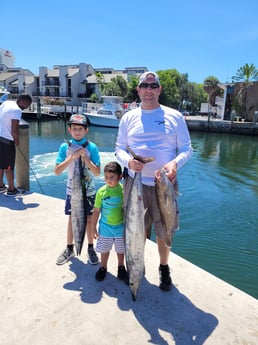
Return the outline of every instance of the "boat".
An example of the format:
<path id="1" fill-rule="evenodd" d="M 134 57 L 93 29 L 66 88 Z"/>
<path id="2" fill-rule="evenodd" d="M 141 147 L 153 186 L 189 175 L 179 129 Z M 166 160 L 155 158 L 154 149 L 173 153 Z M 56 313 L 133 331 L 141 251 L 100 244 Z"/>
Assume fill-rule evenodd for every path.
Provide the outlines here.
<path id="1" fill-rule="evenodd" d="M 35 120 L 39 121 L 44 120 L 58 120 L 62 119 L 62 115 L 56 114 L 43 113 L 45 112 L 38 113 L 37 111 L 28 111 L 24 110 L 23 112 L 22 110 L 22 118 L 25 120 Z"/>
<path id="2" fill-rule="evenodd" d="M 121 118 L 125 112 L 121 105 L 123 101 L 122 97 L 116 96 L 102 96 L 103 102 L 101 107 L 97 110 L 93 112 L 87 111 L 87 103 L 82 103 L 82 114 L 87 117 L 90 124 L 94 126 L 114 128 L 118 128 L 119 124 Z"/>
<path id="3" fill-rule="evenodd" d="M 0 86 L 0 105 L 5 101 L 8 99 L 8 95 L 11 93 L 7 91 L 4 87 Z"/>

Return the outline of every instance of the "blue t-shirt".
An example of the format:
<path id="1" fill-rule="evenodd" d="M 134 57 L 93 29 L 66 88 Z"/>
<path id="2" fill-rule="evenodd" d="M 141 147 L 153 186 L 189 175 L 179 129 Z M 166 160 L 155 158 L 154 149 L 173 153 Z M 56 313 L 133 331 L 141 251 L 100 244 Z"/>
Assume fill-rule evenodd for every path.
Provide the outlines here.
<path id="1" fill-rule="evenodd" d="M 58 154 L 56 160 L 56 164 L 62 163 L 68 156 L 74 154 L 72 153 L 80 148 L 86 143 L 87 139 L 83 138 L 80 142 L 73 139 L 68 142 L 65 142 L 60 145 Z M 97 145 L 89 141 L 87 146 L 85 147 L 85 151 L 90 160 L 97 166 L 100 166 L 100 157 Z M 87 195 L 90 195 L 92 188 L 92 195 L 96 194 L 95 185 L 95 176 L 90 170 L 86 168 L 88 172 L 85 172 L 85 176 L 90 176 L 87 180 L 91 181 L 91 186 L 86 186 L 87 191 Z M 71 195 L 72 189 L 72 180 L 75 162 L 73 161 L 68 167 L 67 193 L 69 195 Z"/>

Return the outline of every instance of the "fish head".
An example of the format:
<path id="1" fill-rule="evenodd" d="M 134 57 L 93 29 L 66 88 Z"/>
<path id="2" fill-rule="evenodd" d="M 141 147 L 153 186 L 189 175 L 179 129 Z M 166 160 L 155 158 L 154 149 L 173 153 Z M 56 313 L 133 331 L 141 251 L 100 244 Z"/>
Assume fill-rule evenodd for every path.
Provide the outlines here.
<path id="1" fill-rule="evenodd" d="M 157 171 L 156 170 L 155 180 L 155 184 L 159 185 L 165 189 L 166 189 L 167 186 L 169 182 L 169 180 L 167 176 L 167 172 L 166 170 L 162 168 L 163 169 L 161 169 Z"/>

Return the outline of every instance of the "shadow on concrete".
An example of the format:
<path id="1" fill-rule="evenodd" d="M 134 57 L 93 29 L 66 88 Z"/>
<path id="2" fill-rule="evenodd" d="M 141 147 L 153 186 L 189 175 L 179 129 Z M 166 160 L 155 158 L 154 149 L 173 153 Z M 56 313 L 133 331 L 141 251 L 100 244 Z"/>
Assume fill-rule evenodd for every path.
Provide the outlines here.
<path id="1" fill-rule="evenodd" d="M 23 196 L 10 197 L 2 194 L 0 196 L 0 207 L 4 207 L 8 208 L 12 210 L 16 210 L 21 211 L 25 210 L 29 208 L 35 208 L 39 206 L 39 203 L 24 203 Z M 26 193 L 26 195 L 28 194 L 30 193 Z"/>
<path id="2" fill-rule="evenodd" d="M 118 280 L 114 271 L 114 275 L 108 272 L 104 282 L 97 282 L 95 279 L 95 274 L 99 267 L 84 263 L 77 258 L 73 258 L 70 265 L 70 269 L 76 276 L 75 280 L 64 285 L 64 288 L 68 290 L 79 291 L 82 302 L 87 303 L 99 303 L 105 294 L 113 298 L 116 298 L 118 307 L 123 311 L 132 311 L 137 321 L 149 334 L 150 338 L 148 341 L 151 344 L 166 345 L 171 343 L 171 337 L 176 345 L 200 345 L 204 343 L 214 330 L 218 324 L 218 319 L 213 315 L 202 310 L 197 307 L 184 295 L 175 287 L 169 292 L 162 292 L 157 285 L 152 285 L 145 277 L 143 280 L 139 290 L 136 302 L 132 300 L 129 288 L 125 283 Z"/>

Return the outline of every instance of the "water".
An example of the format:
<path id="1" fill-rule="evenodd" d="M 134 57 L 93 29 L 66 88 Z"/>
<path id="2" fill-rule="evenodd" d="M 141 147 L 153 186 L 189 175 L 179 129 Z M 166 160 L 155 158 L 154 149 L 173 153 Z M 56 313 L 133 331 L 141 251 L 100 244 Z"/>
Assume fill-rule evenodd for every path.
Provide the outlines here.
<path id="1" fill-rule="evenodd" d="M 194 149 L 194 155 L 187 165 L 179 171 L 179 179 L 181 195 L 179 199 L 180 213 L 180 229 L 174 238 L 173 249 L 175 253 L 253 296 L 258 299 L 258 184 L 257 180 L 258 172 L 258 157 L 257 153 L 258 137 L 221 134 L 190 132 Z M 65 123 L 61 121 L 52 121 L 39 124 L 35 122 L 30 122 L 30 163 L 32 170 L 30 178 L 30 190 L 59 198 L 65 199 L 65 188 L 66 172 L 57 177 L 53 173 L 55 160 L 59 146 L 64 139 L 69 137 Z M 102 169 L 106 162 L 114 159 L 114 146 L 117 130 L 104 128 L 91 127 L 88 138 L 98 145 L 101 155 Z M 103 171 L 97 180 L 98 186 L 104 184 Z"/>

